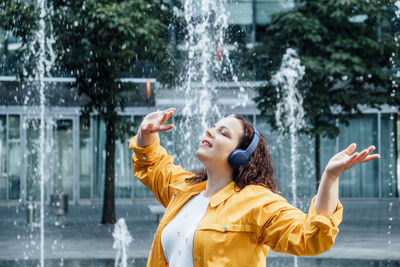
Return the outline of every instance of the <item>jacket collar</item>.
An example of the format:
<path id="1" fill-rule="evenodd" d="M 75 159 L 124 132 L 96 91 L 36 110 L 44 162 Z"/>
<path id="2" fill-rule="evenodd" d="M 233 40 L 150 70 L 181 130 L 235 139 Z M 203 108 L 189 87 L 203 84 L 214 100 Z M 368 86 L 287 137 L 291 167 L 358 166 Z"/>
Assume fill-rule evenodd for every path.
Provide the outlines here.
<path id="1" fill-rule="evenodd" d="M 211 197 L 210 200 L 210 206 L 213 207 L 217 206 L 227 199 L 228 198 L 235 193 L 235 184 L 233 181 L 227 185 L 222 189 Z M 184 182 L 176 184 L 171 184 L 170 186 L 182 192 L 197 194 L 201 192 L 206 189 L 207 181 L 203 181 L 203 182 L 196 184 L 192 184 Z"/>
<path id="2" fill-rule="evenodd" d="M 227 185 L 222 189 L 211 197 L 210 200 L 210 206 L 213 207 L 217 206 L 227 199 L 228 198 L 235 193 L 235 184 L 233 181 Z"/>

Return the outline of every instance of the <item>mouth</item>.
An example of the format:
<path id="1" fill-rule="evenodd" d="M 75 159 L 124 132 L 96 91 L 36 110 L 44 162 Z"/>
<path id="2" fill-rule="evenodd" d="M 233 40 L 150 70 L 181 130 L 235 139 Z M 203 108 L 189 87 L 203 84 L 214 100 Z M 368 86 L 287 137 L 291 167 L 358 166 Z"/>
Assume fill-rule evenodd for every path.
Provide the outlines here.
<path id="1" fill-rule="evenodd" d="M 208 147 L 212 147 L 211 143 L 207 140 L 205 139 L 203 139 L 200 144 L 200 146 Z"/>

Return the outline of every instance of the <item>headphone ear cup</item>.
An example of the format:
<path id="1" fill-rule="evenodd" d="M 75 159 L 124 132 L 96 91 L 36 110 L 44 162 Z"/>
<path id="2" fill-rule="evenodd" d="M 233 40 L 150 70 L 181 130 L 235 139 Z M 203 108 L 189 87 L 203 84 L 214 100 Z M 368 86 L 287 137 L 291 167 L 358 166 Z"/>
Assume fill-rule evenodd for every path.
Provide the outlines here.
<path id="1" fill-rule="evenodd" d="M 239 149 L 235 149 L 230 155 L 228 159 L 228 162 L 233 169 L 238 169 L 241 165 L 245 163 L 249 160 L 249 156 L 247 154 L 245 150 Z"/>

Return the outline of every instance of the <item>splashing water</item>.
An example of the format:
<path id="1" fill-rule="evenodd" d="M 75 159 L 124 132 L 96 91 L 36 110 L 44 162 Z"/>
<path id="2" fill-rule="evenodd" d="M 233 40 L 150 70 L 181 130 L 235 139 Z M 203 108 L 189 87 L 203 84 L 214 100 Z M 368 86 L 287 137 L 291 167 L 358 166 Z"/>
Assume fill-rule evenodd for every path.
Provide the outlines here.
<path id="1" fill-rule="evenodd" d="M 391 246 L 391 241 L 390 237 L 392 226 L 392 210 L 393 202 L 390 200 L 388 208 L 388 225 L 387 229 L 388 241 L 388 246 Z M 388 183 L 389 193 L 389 197 L 392 197 L 391 188 L 392 190 L 392 185 L 396 182 L 395 180 L 396 178 L 394 174 L 394 166 L 390 163 L 389 168 L 390 179 Z M 395 135 L 394 137 L 395 129 L 391 133 L 390 140 L 391 138 L 390 147 L 390 160 L 392 161 L 395 154 L 395 150 L 394 146 L 395 142 Z M 393 88 L 391 94 L 391 98 L 392 96 L 394 100 L 396 96 L 396 91 L 399 86 L 396 81 L 397 80 L 392 80 L 392 86 Z M 396 1 L 395 5 L 397 9 L 395 13 L 397 19 L 400 19 L 400 1 Z M 397 56 L 393 53 L 389 60 L 390 60 L 393 69 L 397 68 L 394 58 Z M 394 39 L 397 48 L 399 46 L 399 36 L 395 36 Z M 394 126 L 394 117 L 392 113 L 390 116 L 390 124 Z M 398 69 L 394 77 L 399 78 L 400 76 L 400 72 Z M 400 181 L 398 178 L 397 184 L 398 188 L 397 189 L 400 193 Z"/>
<path id="2" fill-rule="evenodd" d="M 185 105 L 182 111 L 183 118 L 178 124 L 178 136 L 183 136 L 183 140 L 182 144 L 178 144 L 177 153 L 178 161 L 185 167 L 190 169 L 199 168 L 198 164 L 192 154 L 198 147 L 199 142 L 205 130 L 214 122 L 222 117 L 221 112 L 217 104 L 218 82 L 230 78 L 239 89 L 232 92 L 237 98 L 236 106 L 245 106 L 248 98 L 244 88 L 239 85 L 238 79 L 234 72 L 232 64 L 229 58 L 229 51 L 224 45 L 224 39 L 228 24 L 228 15 L 225 9 L 226 1 L 198 0 L 186 0 L 184 4 L 184 16 L 187 23 L 187 34 L 184 46 L 188 54 L 186 68 L 181 76 L 183 86 L 178 89 L 178 96 L 184 96 Z"/>
<path id="3" fill-rule="evenodd" d="M 51 9 L 46 6 L 46 0 L 38 0 L 37 5 L 39 12 L 39 29 L 35 34 L 34 40 L 30 45 L 30 49 L 33 54 L 38 56 L 36 72 L 34 75 L 33 80 L 38 82 L 40 102 L 40 119 L 39 152 L 39 163 L 40 185 L 40 265 L 44 267 L 44 237 L 45 233 L 44 224 L 44 218 L 45 214 L 44 210 L 45 192 L 45 183 L 48 179 L 48 176 L 45 170 L 45 155 L 49 148 L 45 141 L 45 126 L 46 112 L 45 85 L 44 80 L 46 74 L 50 75 L 50 70 L 55 60 L 55 55 L 52 46 L 55 42 L 53 37 L 45 32 L 52 32 L 51 25 L 50 28 L 46 28 L 46 24 L 50 25 L 52 24 L 46 23 L 47 16 L 51 14 Z"/>
<path id="4" fill-rule="evenodd" d="M 288 48 L 283 56 L 281 66 L 279 70 L 272 78 L 271 82 L 275 86 L 277 94 L 279 100 L 276 108 L 275 117 L 280 136 L 278 142 L 281 142 L 283 136 L 288 132 L 290 139 L 291 165 L 291 183 L 292 203 L 295 207 L 297 204 L 297 183 L 296 179 L 297 175 L 297 165 L 299 156 L 298 149 L 298 131 L 303 128 L 305 123 L 304 120 L 303 99 L 296 87 L 296 85 L 302 78 L 305 72 L 305 68 L 300 63 L 297 53 L 294 49 Z M 296 256 L 294 256 L 294 266 L 298 266 L 298 260 Z"/>
<path id="5" fill-rule="evenodd" d="M 296 164 L 298 160 L 298 155 L 297 151 L 298 145 L 298 131 L 303 128 L 305 123 L 304 120 L 303 99 L 296 87 L 296 85 L 302 78 L 305 72 L 305 68 L 300 64 L 300 60 L 297 55 L 297 52 L 289 47 L 283 57 L 281 66 L 278 72 L 273 77 L 271 81 L 276 89 L 279 101 L 276 109 L 275 116 L 278 129 L 281 135 L 281 137 L 288 132 L 290 137 L 291 145 L 291 167 L 292 173 L 291 188 L 293 205 L 297 205 L 297 198 L 296 181 L 297 173 Z"/>
<path id="6" fill-rule="evenodd" d="M 127 267 L 127 251 L 129 247 L 129 245 L 133 240 L 128 230 L 124 219 L 120 218 L 116 224 L 112 235 L 114 239 L 113 248 L 117 250 L 117 254 L 115 260 L 115 267 Z"/>

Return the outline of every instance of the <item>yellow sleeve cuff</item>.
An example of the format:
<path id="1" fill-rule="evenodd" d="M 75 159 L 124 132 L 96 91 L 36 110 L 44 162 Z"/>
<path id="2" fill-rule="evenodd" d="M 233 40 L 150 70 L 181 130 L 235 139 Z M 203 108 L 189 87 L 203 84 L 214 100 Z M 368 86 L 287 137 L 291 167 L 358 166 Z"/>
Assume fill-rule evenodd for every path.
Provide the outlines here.
<path id="1" fill-rule="evenodd" d="M 329 217 L 327 217 L 323 215 L 318 214 L 315 208 L 314 204 L 316 196 L 314 196 L 311 203 L 309 210 L 309 218 L 311 222 L 311 224 L 322 229 L 327 230 L 338 227 L 342 220 L 343 211 L 343 207 L 340 201 L 338 199 L 337 207 L 334 213 Z"/>
<path id="2" fill-rule="evenodd" d="M 133 150 L 134 151 L 136 156 L 138 159 L 147 160 L 155 154 L 157 153 L 158 149 L 160 146 L 160 139 L 158 133 L 155 140 L 151 145 L 150 145 L 146 147 L 140 147 L 136 145 L 136 139 L 137 135 L 136 135 L 132 138 L 129 141 L 129 149 Z"/>

